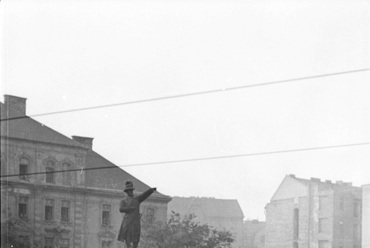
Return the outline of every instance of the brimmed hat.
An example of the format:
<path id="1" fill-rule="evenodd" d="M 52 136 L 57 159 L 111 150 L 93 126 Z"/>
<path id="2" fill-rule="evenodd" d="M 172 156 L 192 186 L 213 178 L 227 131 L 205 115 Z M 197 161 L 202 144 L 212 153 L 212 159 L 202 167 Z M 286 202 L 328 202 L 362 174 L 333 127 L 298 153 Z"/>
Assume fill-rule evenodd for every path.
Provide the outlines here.
<path id="1" fill-rule="evenodd" d="M 125 186 L 124 192 L 131 190 L 134 190 L 133 183 L 130 181 L 126 181 Z"/>

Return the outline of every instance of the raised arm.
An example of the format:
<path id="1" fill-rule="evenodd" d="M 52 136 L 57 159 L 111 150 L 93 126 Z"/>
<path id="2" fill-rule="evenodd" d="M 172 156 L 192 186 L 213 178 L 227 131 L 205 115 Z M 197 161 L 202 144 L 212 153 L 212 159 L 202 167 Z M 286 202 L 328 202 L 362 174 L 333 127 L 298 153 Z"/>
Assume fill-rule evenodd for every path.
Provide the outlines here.
<path id="1" fill-rule="evenodd" d="M 156 188 L 151 188 L 149 189 L 143 193 L 138 196 L 137 197 L 137 198 L 139 202 L 140 203 L 144 201 L 146 199 L 155 191 L 156 191 Z"/>
<path id="2" fill-rule="evenodd" d="M 127 213 L 131 212 L 135 210 L 135 208 L 127 206 L 127 205 L 125 200 L 121 200 L 120 205 L 119 211 L 122 213 Z"/>

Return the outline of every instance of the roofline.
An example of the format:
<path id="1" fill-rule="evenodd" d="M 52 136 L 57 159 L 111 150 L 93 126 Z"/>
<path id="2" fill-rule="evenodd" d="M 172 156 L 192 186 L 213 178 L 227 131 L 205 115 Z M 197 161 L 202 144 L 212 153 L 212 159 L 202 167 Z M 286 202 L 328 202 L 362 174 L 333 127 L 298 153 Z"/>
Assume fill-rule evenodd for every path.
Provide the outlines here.
<path id="1" fill-rule="evenodd" d="M 235 202 L 238 208 L 238 211 L 231 211 L 234 213 L 238 212 L 240 214 L 238 214 L 231 216 L 223 216 L 210 214 L 204 209 L 204 205 L 201 204 L 203 203 L 199 203 L 200 207 L 200 209 L 206 217 L 208 217 L 218 219 L 240 219 L 240 218 L 244 219 L 245 216 L 241 207 L 237 199 L 222 199 L 210 197 L 187 197 L 175 196 L 171 198 L 177 201 L 178 199 L 181 204 L 181 201 L 185 201 L 185 205 L 184 210 L 185 208 L 184 214 L 190 213 L 190 208 L 192 207 L 195 200 L 205 200 L 222 201 L 226 201 L 231 202 L 229 201 Z"/>
<path id="2" fill-rule="evenodd" d="M 100 157 L 102 159 L 108 163 L 112 166 L 113 166 L 117 167 L 113 169 L 118 169 L 125 173 L 133 178 L 134 178 L 139 182 L 143 184 L 145 186 L 149 188 L 151 187 L 144 182 L 139 179 L 119 166 L 115 164 L 100 154 L 95 151 L 91 149 L 89 149 L 88 153 L 92 153 L 92 155 Z M 86 168 L 97 168 L 95 167 L 89 167 L 89 165 L 90 164 L 86 163 Z M 165 195 L 157 191 L 158 194 L 169 197 L 172 199 L 172 197 Z"/>
<path id="3" fill-rule="evenodd" d="M 0 135 L 0 138 L 3 139 L 7 140 L 22 141 L 26 141 L 30 143 L 37 143 L 47 145 L 57 146 L 60 147 L 77 148 L 85 151 L 89 149 L 82 146 L 74 145 L 69 145 L 57 143 L 48 142 L 35 140 L 27 139 L 25 139 L 13 137 L 8 136 Z"/>
<path id="4" fill-rule="evenodd" d="M 116 198 L 123 198 L 122 190 L 118 190 L 98 188 L 78 186 L 72 186 L 74 187 L 69 186 L 50 184 L 37 184 L 29 182 L 18 181 L 3 179 L 1 179 L 1 187 L 10 186 L 21 186 L 29 188 L 33 190 L 45 190 L 50 189 L 56 191 L 64 192 L 77 193 L 88 195 L 96 195 L 109 197 Z M 168 196 L 164 195 L 156 196 L 158 195 L 151 195 L 149 199 L 159 202 L 163 202 L 167 203 L 173 199 Z M 139 194 L 143 192 L 135 192 Z"/>
<path id="5" fill-rule="evenodd" d="M 41 141 L 36 140 L 24 139 L 16 138 L 4 135 L 7 137 L 20 140 L 27 140 L 41 143 L 48 144 L 57 144 L 66 147 L 70 147 L 85 148 L 83 145 L 64 134 L 63 134 L 56 130 L 48 126 L 25 114 L 24 116 L 20 116 L 20 119 L 26 119 L 37 124 L 42 126 L 42 128 L 45 128 L 62 136 L 67 139 L 72 143 L 76 143 L 75 145 L 71 144 L 72 145 L 54 143 Z M 5 103 L 2 103 L 1 101 L 1 105 L 3 105 L 5 109 L 6 108 Z M 1 136 L 5 136 L 1 134 L 0 134 Z M 22 99 L 26 99 L 28 98 L 24 98 Z M 21 98 L 23 97 L 18 97 Z"/>
<path id="6" fill-rule="evenodd" d="M 307 186 L 307 185 L 302 182 L 301 182 L 296 178 L 289 175 L 285 175 L 285 176 L 278 186 L 270 199 L 270 202 L 272 202 L 272 201 L 280 187 L 281 187 L 283 183 L 286 179 L 288 177 L 295 180 L 297 182 L 298 182 L 304 186 L 308 187 Z"/>

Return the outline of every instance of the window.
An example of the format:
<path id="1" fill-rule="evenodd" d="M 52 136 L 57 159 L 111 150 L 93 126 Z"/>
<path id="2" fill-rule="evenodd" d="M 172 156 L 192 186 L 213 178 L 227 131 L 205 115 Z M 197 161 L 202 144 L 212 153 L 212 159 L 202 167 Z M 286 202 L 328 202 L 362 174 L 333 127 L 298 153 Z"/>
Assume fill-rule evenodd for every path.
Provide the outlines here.
<path id="1" fill-rule="evenodd" d="M 102 248 L 111 248 L 112 246 L 112 241 L 102 241 Z"/>
<path id="2" fill-rule="evenodd" d="M 55 183 L 54 176 L 54 170 L 53 168 L 47 167 L 46 170 L 46 182 L 49 183 Z"/>
<path id="3" fill-rule="evenodd" d="M 154 208 L 148 208 L 147 207 L 145 216 L 146 218 L 150 223 L 153 222 L 155 214 L 155 212 Z"/>
<path id="4" fill-rule="evenodd" d="M 29 164 L 29 160 L 25 158 L 20 158 L 19 169 L 19 178 L 23 180 L 27 180 L 28 178 L 28 174 L 27 176 L 28 172 Z"/>
<path id="5" fill-rule="evenodd" d="M 319 221 L 319 232 L 321 233 L 325 233 L 329 232 L 329 222 L 328 218 L 320 218 Z"/>
<path id="6" fill-rule="evenodd" d="M 45 220 L 49 220 L 47 221 L 53 220 L 53 216 L 54 204 L 54 200 L 48 199 L 46 200 L 45 209 Z"/>
<path id="7" fill-rule="evenodd" d="M 55 166 L 55 162 L 53 161 L 49 161 L 47 162 L 46 171 L 46 182 L 49 183 L 55 183 L 55 174 L 53 173 L 54 171 Z"/>
<path id="8" fill-rule="evenodd" d="M 109 224 L 110 226 L 111 216 L 111 205 L 107 204 L 103 204 L 102 219 L 102 225 L 108 226 Z"/>
<path id="9" fill-rule="evenodd" d="M 353 240 L 356 244 L 357 243 L 360 241 L 361 237 L 360 229 L 358 224 L 354 223 L 356 224 L 353 224 Z"/>
<path id="10" fill-rule="evenodd" d="M 64 172 L 63 174 L 62 172 L 63 179 L 63 183 L 64 185 L 68 185 L 68 186 L 72 185 L 72 172 Z M 71 165 L 68 163 L 63 163 L 62 166 L 63 170 L 67 170 L 65 171 L 71 170 Z"/>
<path id="11" fill-rule="evenodd" d="M 54 241 L 53 237 L 45 237 L 44 240 L 44 248 L 54 248 L 54 244 L 53 246 Z"/>
<path id="12" fill-rule="evenodd" d="M 60 239 L 60 246 L 58 247 L 63 248 L 69 248 L 70 246 L 70 240 L 65 238 L 61 238 L 63 239 Z"/>
<path id="13" fill-rule="evenodd" d="M 360 205 L 358 201 L 355 201 L 354 204 L 353 211 L 353 215 L 355 218 L 359 217 L 360 209 Z"/>
<path id="14" fill-rule="evenodd" d="M 324 241 L 319 241 L 319 248 L 329 248 L 330 246 L 330 245 L 329 241 L 326 241 L 322 240 Z"/>
<path id="15" fill-rule="evenodd" d="M 69 220 L 70 203 L 70 201 L 63 200 L 62 202 L 61 211 L 61 221 L 68 222 Z"/>
<path id="16" fill-rule="evenodd" d="M 294 209 L 293 218 L 293 239 L 296 240 L 299 238 L 299 209 L 297 208 Z"/>
<path id="17" fill-rule="evenodd" d="M 319 199 L 319 210 L 324 210 L 328 208 L 329 202 L 329 198 L 326 196 L 320 196 Z"/>
<path id="18" fill-rule="evenodd" d="M 293 244 L 293 248 L 298 248 L 299 246 L 298 242 L 296 241 L 294 241 Z"/>
<path id="19" fill-rule="evenodd" d="M 27 209 L 28 201 L 28 197 L 20 197 L 19 199 L 18 210 L 18 214 L 19 218 L 27 218 Z"/>
<path id="20" fill-rule="evenodd" d="M 340 235 L 343 236 L 344 234 L 344 226 L 342 221 L 339 222 L 339 227 Z"/>
<path id="21" fill-rule="evenodd" d="M 262 235 L 260 238 L 260 243 L 264 244 L 265 242 L 265 235 Z"/>
<path id="22" fill-rule="evenodd" d="M 344 197 L 342 196 L 341 195 L 340 200 L 339 206 L 340 210 L 344 210 Z"/>

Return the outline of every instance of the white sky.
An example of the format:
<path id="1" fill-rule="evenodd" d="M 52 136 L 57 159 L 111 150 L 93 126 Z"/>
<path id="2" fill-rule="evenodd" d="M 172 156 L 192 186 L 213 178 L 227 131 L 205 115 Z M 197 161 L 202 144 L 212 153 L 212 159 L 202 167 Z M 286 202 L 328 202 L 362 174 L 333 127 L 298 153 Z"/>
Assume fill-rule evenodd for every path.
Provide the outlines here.
<path id="1" fill-rule="evenodd" d="M 142 1 L 114 0 L 6 0 L 1 2 L 1 69 L 1 95 L 10 94 L 28 98 L 26 114 L 30 115 L 223 88 L 365 68 L 370 68 L 370 1 L 330 1 L 292 0 L 288 1 L 166 0 Z M 370 142 L 370 71 L 206 95 L 39 117 L 35 119 L 68 136 L 76 135 L 94 137 L 94 149 L 117 165 L 218 156 L 366 142 Z M 208 161 L 124 168 L 146 183 L 171 196 L 203 196 L 238 200 L 246 218 L 258 218 L 264 221 L 264 207 L 286 174 L 295 174 L 302 178 L 318 177 L 324 179 L 350 181 L 359 186 L 370 182 L 370 146 L 355 147 Z"/>

